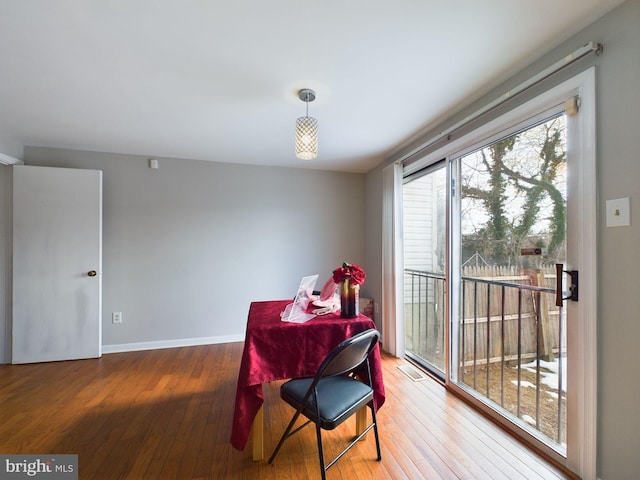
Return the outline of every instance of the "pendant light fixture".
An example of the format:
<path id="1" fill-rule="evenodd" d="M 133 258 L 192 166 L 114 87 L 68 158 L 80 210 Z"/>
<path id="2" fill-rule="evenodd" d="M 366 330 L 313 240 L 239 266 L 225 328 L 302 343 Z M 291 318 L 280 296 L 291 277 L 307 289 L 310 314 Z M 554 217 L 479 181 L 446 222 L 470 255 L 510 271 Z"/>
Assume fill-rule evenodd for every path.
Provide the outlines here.
<path id="1" fill-rule="evenodd" d="M 298 92 L 299 99 L 306 103 L 306 116 L 297 118 L 296 122 L 295 143 L 295 156 L 306 161 L 317 158 L 318 144 L 317 126 L 318 127 L 317 119 L 308 116 L 308 104 L 316 99 L 316 93 L 310 89 L 303 89 Z"/>

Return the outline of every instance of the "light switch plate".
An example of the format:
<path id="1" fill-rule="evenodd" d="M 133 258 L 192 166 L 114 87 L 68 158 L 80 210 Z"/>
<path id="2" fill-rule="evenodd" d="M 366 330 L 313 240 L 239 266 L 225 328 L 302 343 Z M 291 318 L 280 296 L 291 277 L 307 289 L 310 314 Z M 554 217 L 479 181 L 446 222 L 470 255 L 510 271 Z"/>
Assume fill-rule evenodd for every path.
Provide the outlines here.
<path id="1" fill-rule="evenodd" d="M 630 224 L 630 197 L 606 200 L 606 226 L 608 227 L 629 226 Z"/>

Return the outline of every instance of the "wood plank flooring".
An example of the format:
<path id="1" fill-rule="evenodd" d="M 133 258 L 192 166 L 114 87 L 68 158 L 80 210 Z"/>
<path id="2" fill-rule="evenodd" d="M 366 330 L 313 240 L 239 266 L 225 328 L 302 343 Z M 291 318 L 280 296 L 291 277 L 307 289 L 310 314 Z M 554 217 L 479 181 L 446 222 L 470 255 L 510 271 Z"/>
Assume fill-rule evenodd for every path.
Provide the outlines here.
<path id="1" fill-rule="evenodd" d="M 314 428 L 309 427 L 286 442 L 273 465 L 252 461 L 250 444 L 243 453 L 233 449 L 229 442 L 237 376 L 243 343 L 225 344 L 105 355 L 101 359 L 22 365 L 0 365 L 0 452 L 21 454 L 72 453 L 79 455 L 79 479 L 285 479 L 320 478 Z M 371 434 L 328 471 L 328 480 L 346 479 L 525 479 L 530 480 L 571 478 L 529 450 L 431 379 L 415 383 L 396 368 L 406 362 L 383 354 L 383 363 L 387 401 L 378 413 L 383 461 L 375 461 L 375 446 Z M 265 385 L 265 449 L 269 456 L 293 412 L 279 397 L 280 381 Z M 339 451 L 352 434 L 354 426 L 350 421 L 324 436 L 329 454 Z"/>

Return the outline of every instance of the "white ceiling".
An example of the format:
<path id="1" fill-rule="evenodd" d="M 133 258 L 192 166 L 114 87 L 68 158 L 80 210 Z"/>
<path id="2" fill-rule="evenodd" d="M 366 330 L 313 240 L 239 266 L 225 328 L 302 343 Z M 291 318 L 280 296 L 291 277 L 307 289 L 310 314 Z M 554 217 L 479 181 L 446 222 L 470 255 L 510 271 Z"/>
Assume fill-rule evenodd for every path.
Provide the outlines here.
<path id="1" fill-rule="evenodd" d="M 163 157 L 360 172 L 366 172 L 407 138 L 484 93 L 619 4 L 623 0 L 316 0 L 0 0 L 0 138 L 21 144 Z M 310 162 L 297 159 L 293 152 L 295 118 L 304 115 L 305 105 L 297 97 L 297 91 L 307 86 L 318 93 L 308 112 L 319 121 L 319 156 Z"/>

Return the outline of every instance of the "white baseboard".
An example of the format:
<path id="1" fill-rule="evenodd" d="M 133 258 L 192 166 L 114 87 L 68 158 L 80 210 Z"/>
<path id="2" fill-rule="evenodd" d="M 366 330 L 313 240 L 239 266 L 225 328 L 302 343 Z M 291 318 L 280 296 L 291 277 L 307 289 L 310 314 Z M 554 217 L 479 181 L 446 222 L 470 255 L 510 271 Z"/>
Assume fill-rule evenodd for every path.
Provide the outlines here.
<path id="1" fill-rule="evenodd" d="M 227 335 L 229 336 L 206 337 L 170 340 L 130 343 L 124 344 L 102 345 L 102 353 L 105 354 L 138 351 L 171 348 L 205 345 L 226 343 L 239 342 L 245 341 L 244 335 Z"/>

